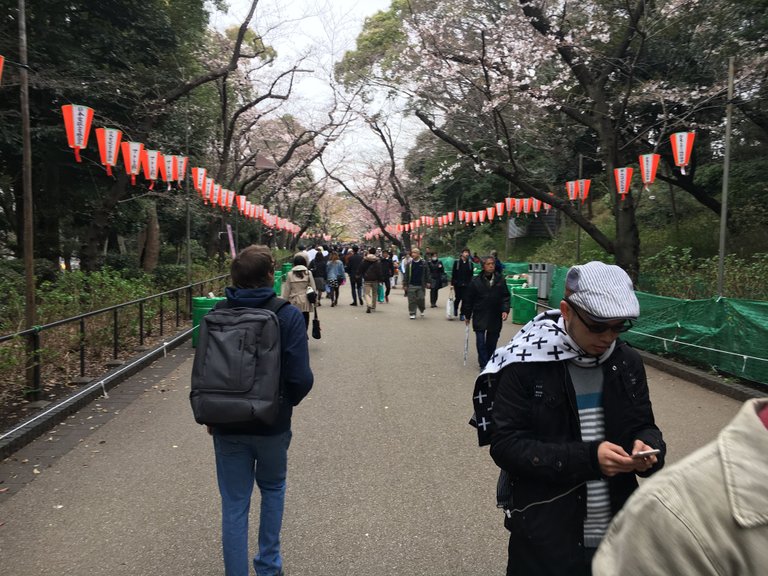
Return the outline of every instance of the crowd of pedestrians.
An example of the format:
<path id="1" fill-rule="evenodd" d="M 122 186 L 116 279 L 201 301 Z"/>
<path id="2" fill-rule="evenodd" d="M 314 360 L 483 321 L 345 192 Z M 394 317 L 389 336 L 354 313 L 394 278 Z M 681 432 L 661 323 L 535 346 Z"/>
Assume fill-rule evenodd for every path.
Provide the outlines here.
<path id="1" fill-rule="evenodd" d="M 510 312 L 510 294 L 497 253 L 480 258 L 465 248 L 452 265 L 450 277 L 435 251 L 428 251 L 425 259 L 417 246 L 407 253 L 355 246 L 300 248 L 283 281 L 282 295 L 302 314 L 306 330 L 311 309 L 324 294 L 334 308 L 339 304 L 341 285 L 349 281 L 352 307 L 365 305 L 367 314 L 390 301 L 391 289 L 400 282 L 411 320 L 425 316 L 427 290 L 431 308 L 437 308 L 441 288 L 450 287 L 446 318 L 457 317 L 475 332 L 479 374 L 473 394 L 474 419 L 480 445 L 490 445 L 490 454 L 500 471 L 496 494 L 509 533 L 507 575 L 720 574 L 757 574 L 768 561 L 765 545 L 768 527 L 768 491 L 764 486 L 768 440 L 768 406 L 765 401 L 748 403 L 716 441 L 643 486 L 634 498 L 639 477 L 649 477 L 663 468 L 667 446 L 655 421 L 642 358 L 619 337 L 641 313 L 631 279 L 620 267 L 597 262 L 573 266 L 565 277 L 565 293 L 558 309 L 542 312 L 524 325 L 509 343 L 497 349 L 502 327 Z M 289 406 L 277 424 L 269 429 L 251 428 L 238 437 L 226 426 L 213 429 L 223 517 L 223 543 L 226 574 L 246 576 L 248 567 L 243 510 L 249 506 L 256 461 L 263 460 L 254 476 L 262 495 L 258 552 L 252 562 L 257 574 L 283 574 L 279 537 L 285 489 L 286 453 L 291 436 Z M 233 263 L 234 286 L 227 293 L 233 304 L 266 297 L 275 269 L 266 252 L 247 248 Z M 296 405 L 312 386 L 304 337 L 297 334 L 294 320 L 284 337 L 298 360 L 290 405 Z"/>

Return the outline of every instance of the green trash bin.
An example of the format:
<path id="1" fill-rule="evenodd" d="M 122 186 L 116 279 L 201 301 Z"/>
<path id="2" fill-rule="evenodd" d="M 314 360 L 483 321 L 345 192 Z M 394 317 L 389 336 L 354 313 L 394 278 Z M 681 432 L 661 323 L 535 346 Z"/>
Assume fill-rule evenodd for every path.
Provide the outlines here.
<path id="1" fill-rule="evenodd" d="M 518 279 L 507 277 L 506 282 L 507 286 L 511 295 L 514 293 L 514 288 L 518 287 L 522 287 L 522 285 L 526 283 L 526 279 Z M 514 298 L 510 298 L 510 307 L 511 311 L 514 310 Z"/>
<path id="2" fill-rule="evenodd" d="M 537 315 L 538 301 L 538 287 L 513 287 L 513 306 L 512 321 L 516 324 L 524 324 L 533 319 Z"/>
<path id="3" fill-rule="evenodd" d="M 192 300 L 192 319 L 193 323 L 192 342 L 193 347 L 197 347 L 199 329 L 198 328 L 202 317 L 215 306 L 217 302 L 226 299 L 223 297 L 216 297 L 212 298 L 204 297 L 194 297 Z"/>
<path id="4" fill-rule="evenodd" d="M 278 297 L 281 293 L 283 277 L 283 273 L 276 271 L 274 279 L 273 288 Z"/>
<path id="5" fill-rule="evenodd" d="M 283 276 L 284 276 L 292 269 L 293 265 L 291 262 L 286 262 L 282 264 L 282 268 L 281 271 Z"/>

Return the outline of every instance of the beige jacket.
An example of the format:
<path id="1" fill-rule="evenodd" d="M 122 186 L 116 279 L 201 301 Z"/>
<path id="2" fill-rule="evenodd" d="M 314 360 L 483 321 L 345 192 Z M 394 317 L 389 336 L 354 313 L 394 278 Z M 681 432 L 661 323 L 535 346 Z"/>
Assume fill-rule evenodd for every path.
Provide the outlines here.
<path id="1" fill-rule="evenodd" d="M 307 267 L 299 265 L 292 268 L 287 274 L 283 281 L 281 295 L 302 312 L 311 312 L 312 307 L 307 298 L 307 286 L 311 286 L 312 290 L 317 291 L 314 279 Z M 303 278 L 299 278 L 296 271 L 303 271 Z"/>
<path id="2" fill-rule="evenodd" d="M 736 416 L 720 433 L 716 440 L 655 475 L 638 489 L 614 520 L 594 558 L 593 571 L 594 576 L 614 576 L 653 575 L 664 576 L 751 575 L 768 574 L 768 431 L 757 415 L 759 410 L 768 403 L 768 399 L 747 401 Z"/>

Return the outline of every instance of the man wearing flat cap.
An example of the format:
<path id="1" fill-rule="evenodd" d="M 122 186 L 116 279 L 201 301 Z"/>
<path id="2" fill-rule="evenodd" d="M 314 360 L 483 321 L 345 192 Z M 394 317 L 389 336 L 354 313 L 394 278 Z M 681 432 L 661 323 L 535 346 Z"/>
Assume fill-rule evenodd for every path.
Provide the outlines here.
<path id="1" fill-rule="evenodd" d="M 473 424 L 477 426 L 480 445 L 490 443 L 490 454 L 501 470 L 497 494 L 499 506 L 505 509 L 505 526 L 510 532 L 507 575 L 591 575 L 591 559 L 610 522 L 638 485 L 636 476 L 646 477 L 662 468 L 666 449 L 660 430 L 655 424 L 643 363 L 638 353 L 618 338 L 639 315 L 639 305 L 629 276 L 617 266 L 591 262 L 573 267 L 567 273 L 565 295 L 559 309 L 541 313 L 522 328 L 509 344 L 497 350 L 475 383 Z"/>

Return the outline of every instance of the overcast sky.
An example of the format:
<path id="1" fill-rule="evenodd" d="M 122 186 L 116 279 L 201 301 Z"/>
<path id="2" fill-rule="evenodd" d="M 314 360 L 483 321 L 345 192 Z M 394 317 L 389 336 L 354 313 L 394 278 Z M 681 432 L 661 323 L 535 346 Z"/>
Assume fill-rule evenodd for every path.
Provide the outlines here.
<path id="1" fill-rule="evenodd" d="M 341 59 L 346 51 L 355 49 L 355 41 L 362 28 L 365 18 L 390 7 L 390 0 L 260 0 L 251 27 L 264 36 L 265 42 L 278 50 L 278 60 L 275 65 L 275 70 L 286 70 L 301 56 L 307 56 L 304 67 L 314 70 L 313 75 L 303 75 L 294 89 L 293 97 L 285 110 L 302 119 L 309 119 L 317 110 L 322 110 L 322 120 L 328 120 L 324 113 L 331 96 L 326 79 L 332 70 L 333 63 Z M 358 155 L 358 161 L 383 154 L 383 148 L 379 149 L 380 143 L 365 129 L 349 130 L 336 146 L 345 148 L 344 157 L 348 156 L 350 149 Z M 212 25 L 218 28 L 225 28 L 242 22 L 251 4 L 251 0 L 229 0 L 230 9 L 227 14 L 217 13 L 212 14 Z M 399 156 L 404 155 L 409 142 L 413 142 L 413 134 L 402 136 L 403 148 L 397 151 Z"/>

